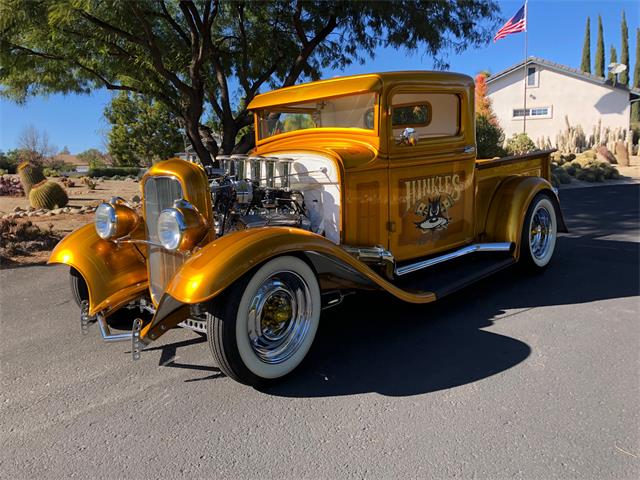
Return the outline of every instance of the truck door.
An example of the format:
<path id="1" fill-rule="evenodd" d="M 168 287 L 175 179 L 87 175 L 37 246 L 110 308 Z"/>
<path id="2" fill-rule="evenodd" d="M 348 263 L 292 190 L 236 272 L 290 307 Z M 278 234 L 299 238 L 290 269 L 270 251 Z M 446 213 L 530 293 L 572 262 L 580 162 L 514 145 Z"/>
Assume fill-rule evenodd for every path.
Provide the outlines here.
<path id="1" fill-rule="evenodd" d="M 389 249 L 398 261 L 430 255 L 471 242 L 473 237 L 475 150 L 475 140 L 473 110 L 469 103 L 470 88 L 442 86 L 402 86 L 391 90 L 387 99 L 388 111 L 386 117 L 389 146 Z"/>

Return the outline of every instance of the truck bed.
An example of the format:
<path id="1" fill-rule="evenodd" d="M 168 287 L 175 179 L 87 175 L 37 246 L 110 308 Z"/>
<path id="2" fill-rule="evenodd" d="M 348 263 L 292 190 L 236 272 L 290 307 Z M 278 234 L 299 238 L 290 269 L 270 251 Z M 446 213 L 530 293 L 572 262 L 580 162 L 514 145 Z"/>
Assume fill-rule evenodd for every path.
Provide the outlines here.
<path id="1" fill-rule="evenodd" d="M 541 177 L 550 181 L 551 176 L 550 167 L 550 154 L 557 150 L 549 149 L 523 154 L 491 159 L 476 159 L 476 183 L 477 187 L 476 200 L 477 209 L 475 218 L 476 224 L 476 231 L 482 231 L 491 199 L 499 186 L 505 178 L 516 175 Z"/>

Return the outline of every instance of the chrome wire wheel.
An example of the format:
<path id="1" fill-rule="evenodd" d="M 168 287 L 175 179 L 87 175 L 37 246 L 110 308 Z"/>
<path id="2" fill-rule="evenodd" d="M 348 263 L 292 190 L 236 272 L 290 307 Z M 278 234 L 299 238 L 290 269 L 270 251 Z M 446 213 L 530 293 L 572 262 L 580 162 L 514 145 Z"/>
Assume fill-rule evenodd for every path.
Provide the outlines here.
<path id="1" fill-rule="evenodd" d="M 278 271 L 269 276 L 259 288 L 250 305 L 248 314 L 247 331 L 251 347 L 260 360 L 268 364 L 279 364 L 289 359 L 300 347 L 306 337 L 311 324 L 312 306 L 311 293 L 309 287 L 300 275 L 292 271 Z"/>
<path id="2" fill-rule="evenodd" d="M 539 260 L 544 259 L 548 253 L 554 234 L 552 230 L 552 222 L 550 212 L 543 206 L 539 205 L 532 217 L 530 229 L 530 246 L 533 257 Z"/>
<path id="3" fill-rule="evenodd" d="M 222 297 L 209 303 L 207 310 L 207 330 L 208 342 L 214 357 L 223 373 L 240 382 L 254 386 L 263 385 L 285 376 L 295 369 L 304 359 L 312 345 L 319 324 L 321 309 L 320 287 L 314 270 L 302 259 L 292 256 L 279 256 L 270 260 L 234 283 Z"/>
<path id="4" fill-rule="evenodd" d="M 555 248 L 557 233 L 557 226 L 556 211 L 553 203 L 548 194 L 544 192 L 536 196 L 532 202 L 528 210 L 522 233 L 522 255 L 524 263 L 536 269 L 541 269 L 547 266 L 553 256 Z"/>

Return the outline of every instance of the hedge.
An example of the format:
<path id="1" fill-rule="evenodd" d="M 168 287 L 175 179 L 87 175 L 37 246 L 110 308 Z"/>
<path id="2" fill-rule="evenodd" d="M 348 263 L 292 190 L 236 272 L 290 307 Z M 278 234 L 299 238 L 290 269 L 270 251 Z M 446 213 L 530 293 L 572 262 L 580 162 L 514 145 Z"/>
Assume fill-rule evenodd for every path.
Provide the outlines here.
<path id="1" fill-rule="evenodd" d="M 137 176 L 143 169 L 136 167 L 101 167 L 97 168 L 92 168 L 87 172 L 86 176 L 93 177 L 107 177 L 120 176 L 125 177 L 130 175 Z"/>

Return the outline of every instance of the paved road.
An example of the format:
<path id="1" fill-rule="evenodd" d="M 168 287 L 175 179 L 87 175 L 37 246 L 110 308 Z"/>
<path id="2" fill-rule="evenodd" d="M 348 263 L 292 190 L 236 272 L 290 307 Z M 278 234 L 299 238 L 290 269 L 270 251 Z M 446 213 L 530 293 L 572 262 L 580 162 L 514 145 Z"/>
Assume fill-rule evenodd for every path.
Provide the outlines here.
<path id="1" fill-rule="evenodd" d="M 32 267 L 1 271 L 0 365 L 2 369 L 0 473 L 2 478 L 157 478 L 196 477 L 219 478 L 537 478 L 622 479 L 640 478 L 640 400 L 639 185 L 572 190 L 564 193 L 563 202 L 572 233 L 560 239 L 556 260 L 544 274 L 532 278 L 510 270 L 431 306 L 409 307 L 381 295 L 353 298 L 324 318 L 317 342 L 304 366 L 288 382 L 263 392 L 239 385 L 222 376 L 212 364 L 205 342 L 194 334 L 183 330 L 171 332 L 133 364 L 126 344 L 102 344 L 95 329 L 86 339 L 80 336 L 76 307 L 70 300 L 64 267 Z"/>

